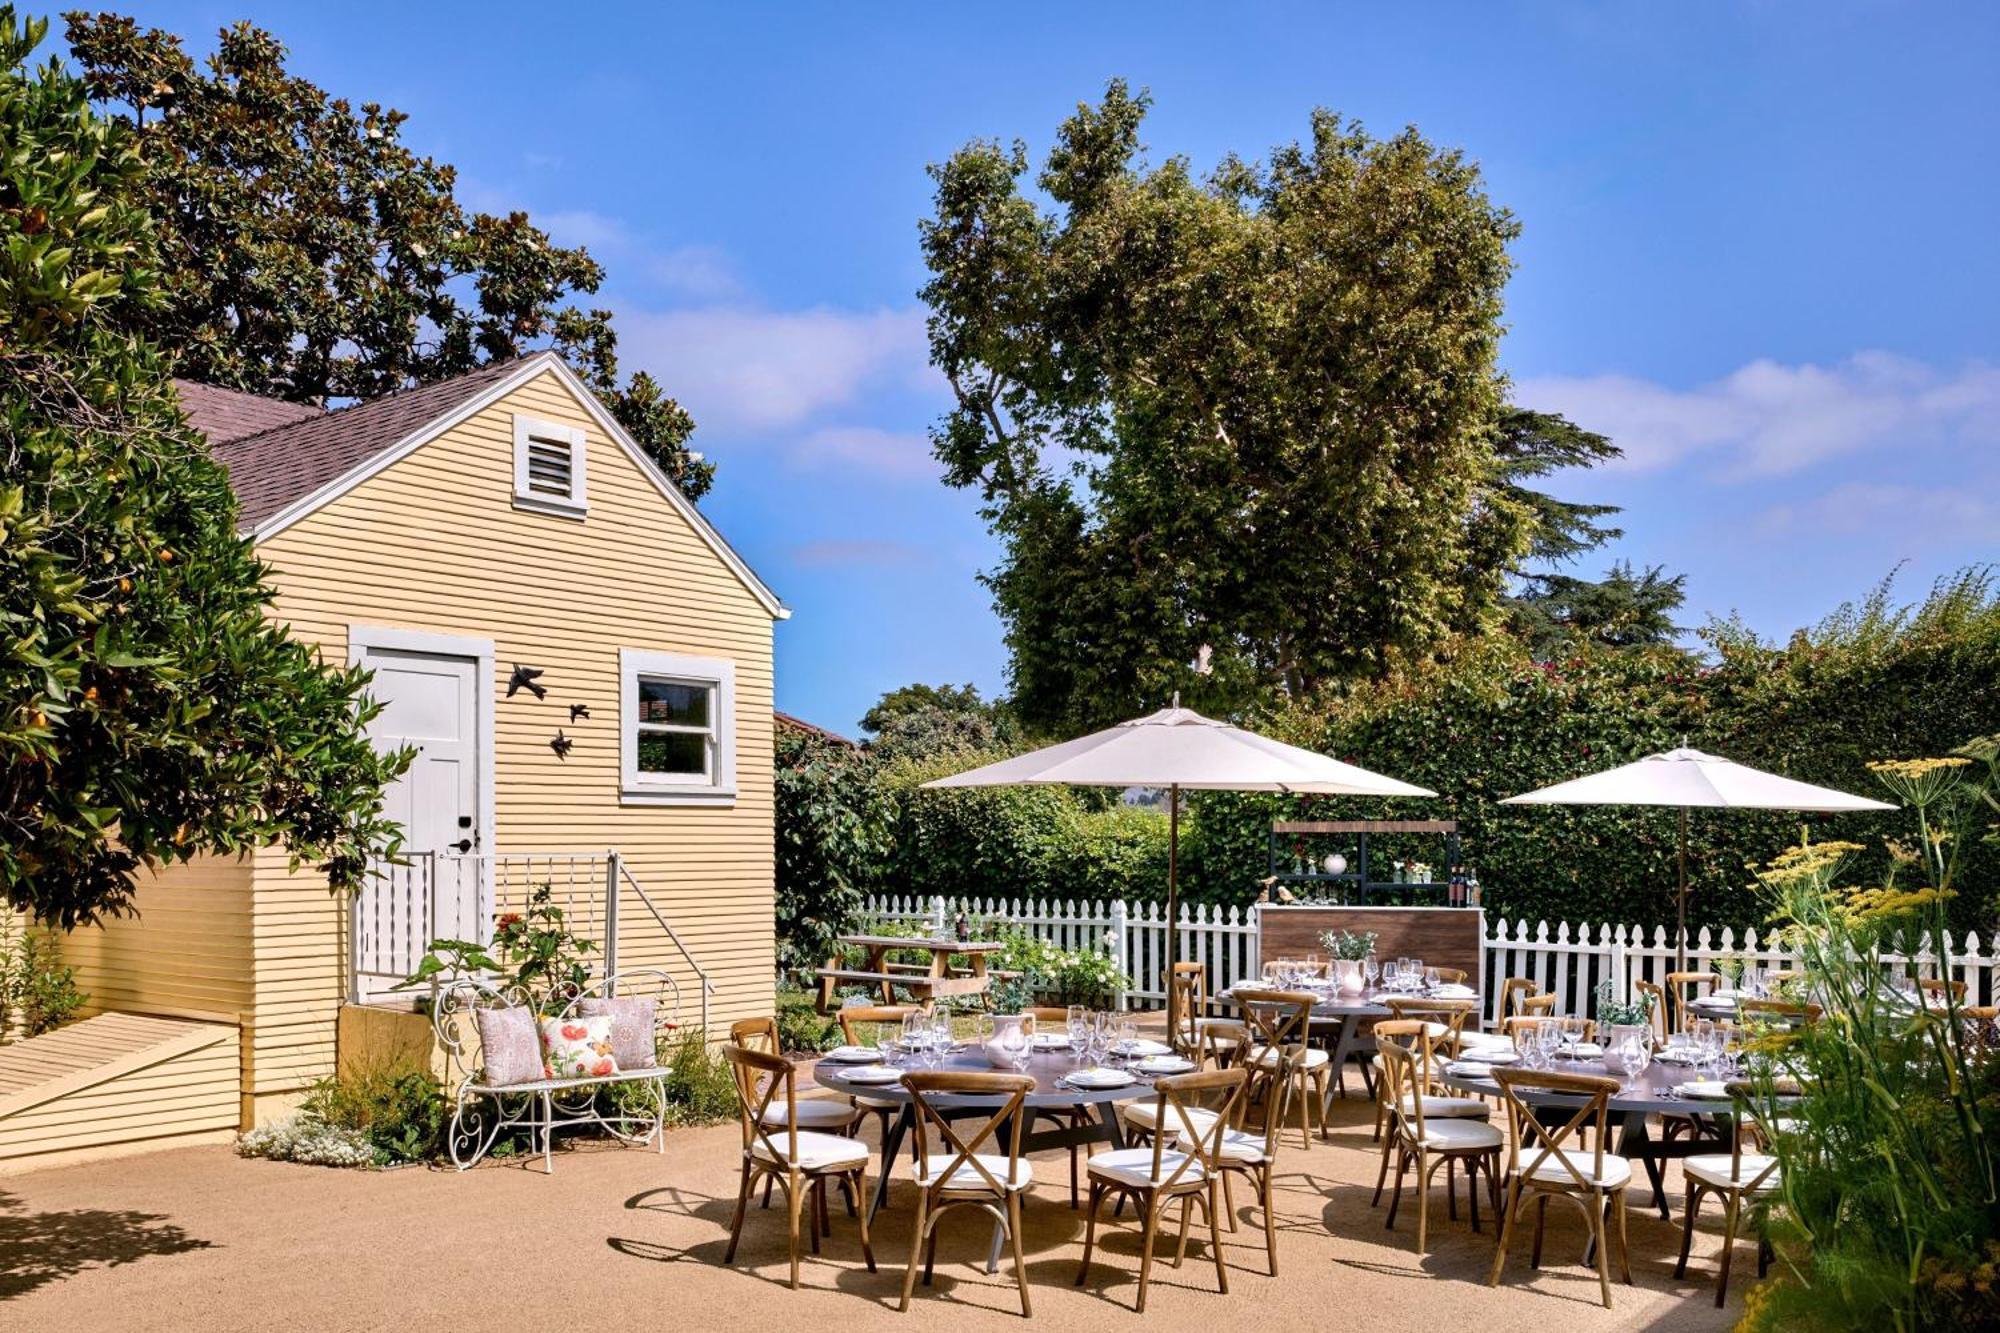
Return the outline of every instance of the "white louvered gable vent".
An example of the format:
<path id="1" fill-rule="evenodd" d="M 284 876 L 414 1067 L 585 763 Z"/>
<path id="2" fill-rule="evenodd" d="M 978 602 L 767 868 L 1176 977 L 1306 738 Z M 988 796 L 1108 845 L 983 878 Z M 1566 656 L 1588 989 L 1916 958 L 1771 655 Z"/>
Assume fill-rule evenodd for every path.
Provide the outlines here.
<path id="1" fill-rule="evenodd" d="M 514 499 L 515 507 L 579 518 L 587 511 L 586 460 L 585 434 L 581 429 L 517 415 L 514 419 Z"/>

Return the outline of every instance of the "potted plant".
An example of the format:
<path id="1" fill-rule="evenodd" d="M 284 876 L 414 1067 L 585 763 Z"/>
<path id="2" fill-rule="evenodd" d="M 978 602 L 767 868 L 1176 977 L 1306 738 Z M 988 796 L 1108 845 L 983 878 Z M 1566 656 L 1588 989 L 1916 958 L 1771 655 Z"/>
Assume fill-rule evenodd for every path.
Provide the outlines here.
<path id="1" fill-rule="evenodd" d="M 1368 931 L 1357 932 L 1328 930 L 1321 933 L 1318 940 L 1333 960 L 1333 974 L 1343 992 L 1358 992 L 1363 989 L 1362 962 L 1374 953 L 1378 937 L 1377 933 Z"/>
<path id="2" fill-rule="evenodd" d="M 1607 978 L 1595 988 L 1596 1014 L 1600 1029 L 1608 1033 L 1604 1046 L 1607 1051 L 1616 1051 L 1629 1039 L 1636 1039 L 1650 1050 L 1652 1039 L 1652 996 L 1643 994 L 1637 1000 L 1620 1000 L 1614 997 L 1613 983 Z"/>

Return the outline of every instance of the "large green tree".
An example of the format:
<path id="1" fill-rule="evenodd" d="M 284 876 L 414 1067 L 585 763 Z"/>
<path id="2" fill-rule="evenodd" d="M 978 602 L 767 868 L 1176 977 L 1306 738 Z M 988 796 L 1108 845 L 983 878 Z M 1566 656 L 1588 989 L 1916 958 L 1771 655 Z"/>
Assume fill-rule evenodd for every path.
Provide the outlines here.
<path id="1" fill-rule="evenodd" d="M 135 197 L 152 213 L 163 275 L 160 301 L 125 313 L 135 331 L 175 354 L 178 374 L 302 402 L 371 398 L 544 347 L 557 348 L 691 500 L 712 484 L 714 465 L 688 448 L 692 418 L 643 372 L 620 384 L 610 313 L 579 302 L 599 291 L 604 270 L 584 249 L 558 246 L 521 211 L 502 216 L 469 211 L 456 200 L 454 168 L 414 153 L 402 140 L 404 114 L 371 102 L 356 106 L 286 69 L 286 50 L 272 34 L 243 22 L 222 30 L 217 51 L 204 66 L 189 58 L 178 37 L 116 14 L 66 14 L 68 43 L 94 100 L 129 127 L 141 165 Z"/>
<path id="2" fill-rule="evenodd" d="M 406 759 L 374 753 L 362 730 L 372 712 L 361 671 L 329 669 L 270 618 L 266 571 L 236 532 L 236 506 L 225 477 L 178 411 L 163 358 L 131 329 L 160 299 L 160 272 L 144 198 L 146 168 L 128 130 L 92 113 L 83 83 L 58 64 L 28 65 L 47 28 L 0 7 L 0 690 L 0 901 L 62 928 L 131 910 L 135 879 L 143 867 L 281 842 L 299 859 L 324 866 L 338 888 L 355 885 L 369 853 L 394 835 L 381 813 L 381 791 Z"/>
<path id="3" fill-rule="evenodd" d="M 1557 418 L 1509 414 L 1495 361 L 1514 220 L 1485 197 L 1476 167 L 1411 130 L 1380 140 L 1324 111 L 1314 114 L 1308 141 L 1275 149 L 1266 167 L 1228 158 L 1203 179 L 1178 157 L 1150 169 L 1140 161 L 1139 131 L 1148 100 L 1114 81 L 1099 104 L 1077 109 L 1032 183 L 1024 147 L 974 141 L 934 169 L 935 213 L 922 223 L 932 355 L 957 396 L 933 437 L 950 485 L 977 488 L 1005 557 L 988 576 L 1011 648 L 1013 708 L 1031 725 L 1074 729 L 1133 713 L 1180 687 L 1192 701 L 1221 709 L 1382 671 L 1395 656 L 1497 620 L 1510 575 L 1538 545 L 1591 539 L 1593 510 L 1552 502 L 1523 483 L 1556 465 L 1592 461 L 1596 446 Z M 1212 650 L 1208 675 L 1188 668 L 1204 646 Z"/>

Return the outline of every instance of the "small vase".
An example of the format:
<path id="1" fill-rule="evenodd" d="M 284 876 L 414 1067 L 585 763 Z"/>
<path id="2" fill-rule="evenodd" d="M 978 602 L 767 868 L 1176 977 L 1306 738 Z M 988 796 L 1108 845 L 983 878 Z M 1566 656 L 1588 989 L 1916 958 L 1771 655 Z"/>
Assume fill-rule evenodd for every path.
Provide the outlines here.
<path id="1" fill-rule="evenodd" d="M 1357 960 L 1337 959 L 1332 961 L 1333 976 L 1341 992 L 1348 994 L 1359 994 L 1363 988 L 1362 964 Z"/>
<path id="2" fill-rule="evenodd" d="M 990 1065 L 995 1068 L 1012 1072 L 1015 1068 L 1013 1060 L 1003 1045 L 1003 1038 L 1010 1032 L 1021 1031 L 1025 1037 L 1033 1033 L 1033 1021 L 1027 1014 L 993 1015 L 994 1035 L 984 1045 L 983 1052 Z"/>

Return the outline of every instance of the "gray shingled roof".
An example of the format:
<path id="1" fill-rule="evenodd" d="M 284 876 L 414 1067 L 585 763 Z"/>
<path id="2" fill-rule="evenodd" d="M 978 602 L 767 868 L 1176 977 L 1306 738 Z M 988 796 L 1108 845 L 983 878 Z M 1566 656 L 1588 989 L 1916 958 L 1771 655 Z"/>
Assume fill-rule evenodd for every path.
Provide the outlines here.
<path id="1" fill-rule="evenodd" d="M 213 446 L 322 415 L 324 408 L 268 398 L 256 394 L 176 378 L 174 384 L 182 407 L 192 424 Z"/>
<path id="2" fill-rule="evenodd" d="M 239 502 L 241 524 L 250 528 L 327 485 L 459 406 L 522 366 L 521 359 L 491 364 L 464 375 L 330 412 L 266 400 L 270 408 L 290 416 L 256 432 L 218 438 L 209 432 L 183 389 L 183 402 L 194 425 L 208 435 L 212 456 L 225 467 Z M 231 416 L 220 425 L 225 431 L 247 419 L 252 410 L 233 401 L 253 396 L 197 385 L 206 412 L 223 407 Z"/>

